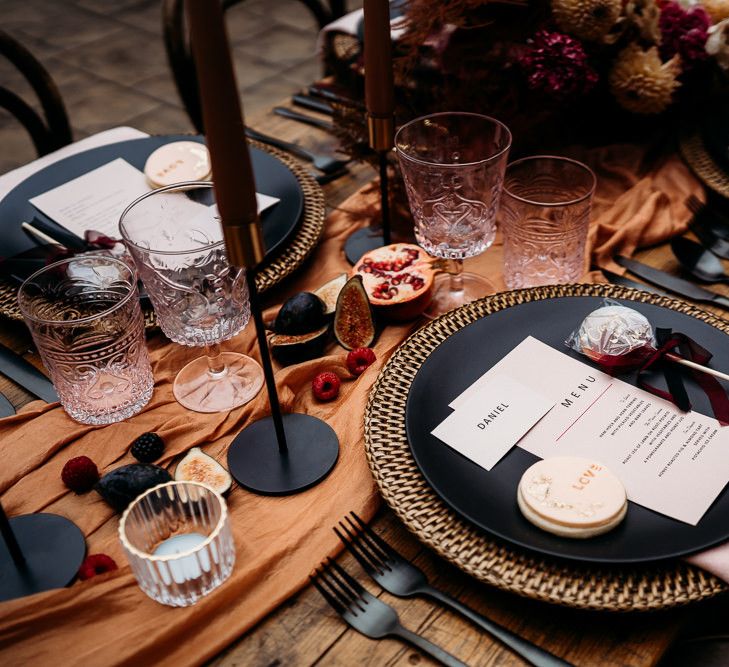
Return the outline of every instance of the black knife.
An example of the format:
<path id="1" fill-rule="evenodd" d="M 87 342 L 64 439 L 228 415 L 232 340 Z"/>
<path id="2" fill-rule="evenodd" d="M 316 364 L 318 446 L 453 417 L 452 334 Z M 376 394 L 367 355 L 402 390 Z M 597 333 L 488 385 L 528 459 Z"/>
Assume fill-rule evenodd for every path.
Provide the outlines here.
<path id="1" fill-rule="evenodd" d="M 361 101 L 352 99 L 338 94 L 330 89 L 313 84 L 308 87 L 309 96 L 319 97 L 331 102 L 334 102 L 345 106 L 352 107 L 364 110 L 365 106 Z"/>
<path id="2" fill-rule="evenodd" d="M 59 397 L 50 380 L 34 366 L 22 357 L 4 345 L 0 344 L 0 372 L 33 395 L 50 403 L 59 401 Z"/>
<path id="3" fill-rule="evenodd" d="M 615 256 L 614 261 L 638 276 L 656 285 L 687 298 L 697 301 L 709 303 L 729 309 L 729 298 L 723 296 L 694 284 L 688 281 L 628 258 L 620 256 Z"/>
<path id="4" fill-rule="evenodd" d="M 333 126 L 331 122 L 303 114 L 294 110 L 284 107 L 276 106 L 273 110 L 275 114 L 293 120 L 331 132 L 334 130 Z"/>
<path id="5" fill-rule="evenodd" d="M 0 418 L 3 418 L 14 415 L 16 413 L 15 409 L 8 399 L 2 394 L 0 394 Z"/>
<path id="6" fill-rule="evenodd" d="M 330 104 L 322 100 L 313 98 L 307 95 L 299 94 L 292 95 L 293 104 L 330 116 L 333 115 L 333 110 Z"/>
<path id="7" fill-rule="evenodd" d="M 628 287 L 661 295 L 665 295 L 665 293 L 650 285 L 639 283 L 628 278 L 612 272 L 606 269 L 599 267 L 599 269 L 604 275 L 608 281 L 612 284 Z"/>

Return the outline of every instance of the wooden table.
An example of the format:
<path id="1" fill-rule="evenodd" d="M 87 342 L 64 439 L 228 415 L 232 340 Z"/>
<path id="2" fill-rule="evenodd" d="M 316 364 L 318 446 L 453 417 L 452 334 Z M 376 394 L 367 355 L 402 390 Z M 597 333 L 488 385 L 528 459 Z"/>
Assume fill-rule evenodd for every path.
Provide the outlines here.
<path id="1" fill-rule="evenodd" d="M 655 613 L 621 614 L 578 611 L 520 598 L 479 583 L 425 549 L 399 522 L 388 508 L 382 509 L 373 522 L 373 528 L 403 554 L 425 570 L 433 583 L 492 619 L 577 665 L 647 666 L 656 664 L 676 637 L 693 622 L 709 624 L 712 619 L 727 618 L 725 597 L 706 604 Z M 395 640 L 372 641 L 351 630 L 329 607 L 311 585 L 294 596 L 212 662 L 216 667 L 269 667 L 289 665 L 427 665 L 436 664 L 416 650 Z M 367 581 L 353 558 L 345 553 L 338 561 L 376 594 L 397 609 L 404 624 L 474 666 L 525 664 L 508 650 L 458 616 L 422 599 L 402 600 L 381 592 L 374 583 Z M 333 149 L 337 141 L 323 132 L 271 114 L 248 119 L 252 127 L 323 152 Z M 330 208 L 335 207 L 375 176 L 370 166 L 354 165 L 351 174 L 323 187 Z M 0 340 L 42 368 L 27 331 L 22 324 L 3 320 Z M 638 259 L 668 271 L 678 270 L 667 245 L 640 252 Z M 18 408 L 33 399 L 30 395 L 0 376 L 0 390 Z M 266 295 L 269 303 L 281 302 L 288 295 L 285 283 Z M 712 288 L 729 296 L 727 285 Z M 720 309 L 708 309 L 720 316 L 728 315 Z"/>

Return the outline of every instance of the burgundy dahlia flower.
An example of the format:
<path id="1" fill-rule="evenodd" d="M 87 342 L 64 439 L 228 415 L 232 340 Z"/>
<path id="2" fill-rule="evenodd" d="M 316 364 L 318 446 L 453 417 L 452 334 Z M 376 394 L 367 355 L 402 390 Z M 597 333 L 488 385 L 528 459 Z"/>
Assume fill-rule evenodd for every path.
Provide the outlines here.
<path id="1" fill-rule="evenodd" d="M 707 59 L 708 55 L 705 49 L 705 44 L 708 37 L 708 30 L 711 24 L 711 19 L 703 7 L 695 6 L 688 10 L 683 9 L 677 2 L 670 1 L 665 3 L 662 8 L 659 19 L 659 26 L 661 34 L 660 54 L 664 60 L 668 60 L 676 54 L 680 55 L 685 70 L 694 64 Z"/>
<path id="2" fill-rule="evenodd" d="M 540 30 L 517 60 L 526 76 L 528 87 L 533 91 L 557 101 L 570 101 L 590 91 L 598 81 L 598 74 L 590 65 L 582 43 L 576 39 L 565 34 Z"/>

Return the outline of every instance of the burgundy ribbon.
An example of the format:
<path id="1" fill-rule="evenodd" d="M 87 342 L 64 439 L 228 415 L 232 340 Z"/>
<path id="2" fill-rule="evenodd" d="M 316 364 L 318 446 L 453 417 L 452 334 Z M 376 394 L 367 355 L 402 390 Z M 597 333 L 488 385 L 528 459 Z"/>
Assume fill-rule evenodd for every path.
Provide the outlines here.
<path id="1" fill-rule="evenodd" d="M 710 352 L 684 334 L 673 332 L 669 329 L 657 329 L 658 350 L 647 344 L 624 355 L 590 355 L 605 371 L 613 375 L 638 370 L 638 386 L 653 394 L 670 401 L 682 410 L 687 411 L 692 408 L 678 368 L 689 372 L 709 399 L 715 417 L 723 427 L 729 425 L 729 396 L 717 379 L 709 374 L 677 364 L 665 356 L 670 353 L 702 365 L 707 365 L 712 356 Z M 662 369 L 669 390 L 664 390 L 651 385 L 641 376 L 654 366 Z"/>

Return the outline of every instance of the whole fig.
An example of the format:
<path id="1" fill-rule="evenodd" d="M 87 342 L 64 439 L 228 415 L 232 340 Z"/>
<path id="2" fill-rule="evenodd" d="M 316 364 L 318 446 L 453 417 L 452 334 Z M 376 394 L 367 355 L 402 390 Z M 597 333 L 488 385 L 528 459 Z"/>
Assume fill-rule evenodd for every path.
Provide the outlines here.
<path id="1" fill-rule="evenodd" d="M 104 475 L 94 487 L 104 500 L 118 512 L 122 512 L 133 500 L 148 489 L 165 482 L 172 481 L 172 477 L 167 470 L 159 466 L 145 463 L 139 463 L 122 466 L 111 471 Z"/>
<path id="2" fill-rule="evenodd" d="M 294 335 L 309 333 L 322 328 L 326 322 L 325 305 L 319 297 L 309 292 L 300 292 L 287 300 L 281 308 L 276 318 L 274 325 L 275 332 L 279 334 Z"/>

